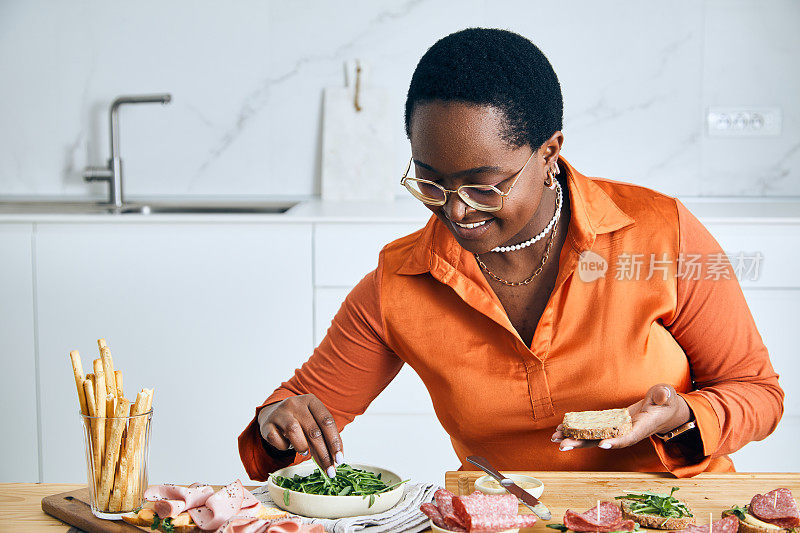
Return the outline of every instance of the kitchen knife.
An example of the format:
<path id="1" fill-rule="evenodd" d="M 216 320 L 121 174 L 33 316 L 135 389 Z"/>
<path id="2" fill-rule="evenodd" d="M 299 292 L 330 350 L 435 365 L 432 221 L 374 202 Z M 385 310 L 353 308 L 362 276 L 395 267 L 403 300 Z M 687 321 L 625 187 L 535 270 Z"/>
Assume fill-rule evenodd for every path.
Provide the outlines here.
<path id="1" fill-rule="evenodd" d="M 481 456 L 473 456 L 466 457 L 467 461 L 475 465 L 498 481 L 502 487 L 515 496 L 527 507 L 540 518 L 543 520 L 551 520 L 552 516 L 548 508 L 530 493 L 524 490 L 509 479 L 493 468 L 487 459 Z"/>

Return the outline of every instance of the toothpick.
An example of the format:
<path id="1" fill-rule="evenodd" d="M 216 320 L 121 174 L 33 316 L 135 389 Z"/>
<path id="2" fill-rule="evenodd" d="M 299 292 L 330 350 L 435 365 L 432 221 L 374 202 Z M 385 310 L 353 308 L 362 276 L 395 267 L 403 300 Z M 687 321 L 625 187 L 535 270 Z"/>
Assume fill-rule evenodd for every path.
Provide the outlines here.
<path id="1" fill-rule="evenodd" d="M 599 524 L 600 520 L 600 500 L 597 500 L 597 521 Z"/>
<path id="2" fill-rule="evenodd" d="M 709 533 L 713 533 L 713 512 L 710 512 L 709 515 Z"/>
<path id="3" fill-rule="evenodd" d="M 777 508 L 777 496 L 778 494 L 776 489 L 774 492 L 774 502 L 773 507 L 776 508 Z"/>

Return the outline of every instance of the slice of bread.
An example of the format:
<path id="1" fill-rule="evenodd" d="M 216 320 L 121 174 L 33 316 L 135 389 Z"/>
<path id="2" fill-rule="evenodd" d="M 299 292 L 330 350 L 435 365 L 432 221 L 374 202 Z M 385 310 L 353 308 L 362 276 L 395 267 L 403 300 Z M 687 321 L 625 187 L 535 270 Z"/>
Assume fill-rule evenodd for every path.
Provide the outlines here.
<path id="1" fill-rule="evenodd" d="M 564 415 L 562 432 L 567 438 L 593 440 L 619 437 L 632 429 L 631 417 L 626 408 L 597 411 L 569 412 Z"/>
<path id="2" fill-rule="evenodd" d="M 800 529 L 800 528 L 785 529 L 775 525 L 761 521 L 748 513 L 745 520 L 738 518 L 739 522 L 738 533 L 797 533 Z M 722 511 L 722 518 L 726 517 L 735 513 L 731 510 Z"/>
<path id="3" fill-rule="evenodd" d="M 695 524 L 695 519 L 689 516 L 680 518 L 667 518 L 654 514 L 637 514 L 632 511 L 631 506 L 633 502 L 622 500 L 621 507 L 624 519 L 630 519 L 637 523 L 642 527 L 675 531 L 684 529 L 689 525 Z"/>

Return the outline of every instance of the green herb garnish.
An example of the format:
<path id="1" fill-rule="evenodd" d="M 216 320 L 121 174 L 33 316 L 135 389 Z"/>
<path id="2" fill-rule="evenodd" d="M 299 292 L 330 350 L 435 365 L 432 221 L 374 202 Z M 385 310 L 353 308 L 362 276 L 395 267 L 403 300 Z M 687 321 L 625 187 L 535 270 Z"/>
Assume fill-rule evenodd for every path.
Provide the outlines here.
<path id="1" fill-rule="evenodd" d="M 330 478 L 318 467 L 309 475 L 305 476 L 295 475 L 291 477 L 287 477 L 272 475 L 271 478 L 276 485 L 287 490 L 284 493 L 284 502 L 288 507 L 289 491 L 303 492 L 308 494 L 342 496 L 362 496 L 365 500 L 369 496 L 369 507 L 373 506 L 375 499 L 375 495 L 386 492 L 408 481 L 408 479 L 388 486 L 381 478 L 381 475 L 352 467 L 344 463 L 336 468 L 336 474 L 335 478 Z"/>
<path id="2" fill-rule="evenodd" d="M 739 507 L 741 506 L 734 506 L 727 511 L 734 515 L 738 518 L 742 520 L 746 520 L 748 514 L 748 510 L 747 506 Z"/>
<path id="3" fill-rule="evenodd" d="M 169 517 L 162 519 L 156 514 L 154 514 L 153 521 L 150 527 L 151 530 L 156 530 L 160 527 L 164 532 L 169 533 L 174 533 L 174 527 L 172 523 L 173 519 Z"/>
<path id="4" fill-rule="evenodd" d="M 685 504 L 672 496 L 680 488 L 676 487 L 672 487 L 670 494 L 661 494 L 652 492 L 634 493 L 629 493 L 623 496 L 618 496 L 614 499 L 622 499 L 631 501 L 630 508 L 634 514 L 652 514 L 667 518 L 681 518 L 686 516 L 691 517 L 693 516 Z"/>

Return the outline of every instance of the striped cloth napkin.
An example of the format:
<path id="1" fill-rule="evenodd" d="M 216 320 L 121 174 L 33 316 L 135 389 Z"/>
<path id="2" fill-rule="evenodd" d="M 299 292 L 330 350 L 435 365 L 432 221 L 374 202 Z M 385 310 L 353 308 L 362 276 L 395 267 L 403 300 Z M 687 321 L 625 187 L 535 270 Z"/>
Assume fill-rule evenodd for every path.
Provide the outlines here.
<path id="1" fill-rule="evenodd" d="M 373 533 L 415 533 L 423 531 L 429 527 L 429 518 L 419 510 L 421 504 L 431 502 L 435 493 L 440 487 L 434 484 L 416 483 L 406 483 L 402 499 L 392 508 L 379 514 L 333 519 L 327 519 L 300 517 L 303 523 L 314 524 L 321 524 L 328 533 L 352 533 L 356 532 Z M 250 491 L 267 507 L 278 508 L 272 500 L 266 485 Z"/>

